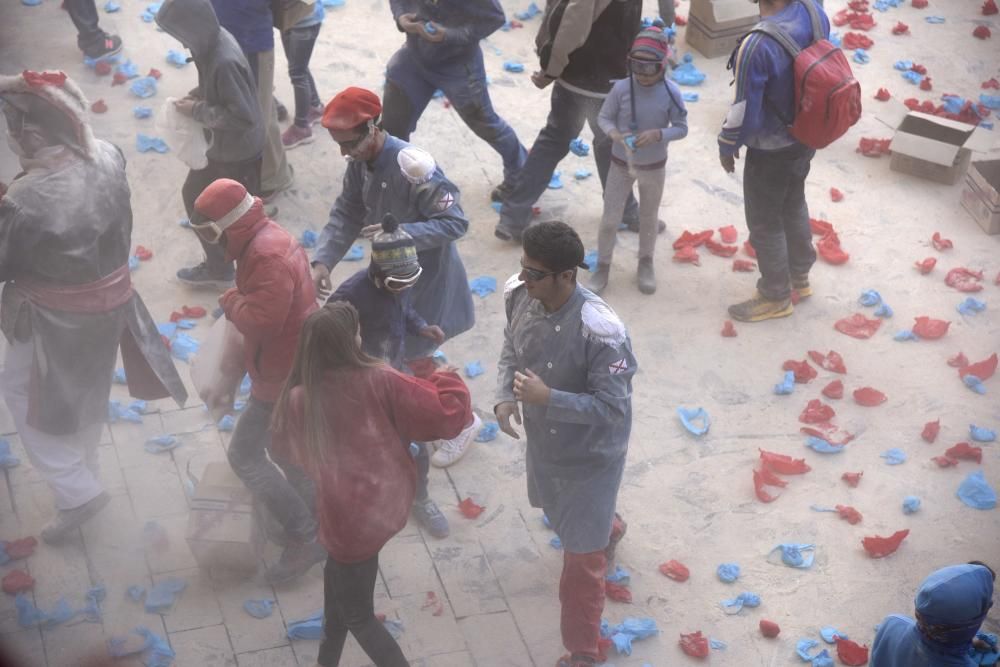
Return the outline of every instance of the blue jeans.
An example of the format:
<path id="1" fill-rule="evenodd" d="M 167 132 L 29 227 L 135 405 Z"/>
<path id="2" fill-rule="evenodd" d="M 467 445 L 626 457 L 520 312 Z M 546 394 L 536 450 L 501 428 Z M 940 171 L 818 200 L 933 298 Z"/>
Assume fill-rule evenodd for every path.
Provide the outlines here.
<path id="1" fill-rule="evenodd" d="M 479 137 L 490 144 L 502 158 L 505 182 L 514 177 L 525 162 L 527 154 L 510 125 L 495 112 L 487 88 L 482 51 L 477 48 L 471 61 L 450 64 L 434 69 L 420 62 L 414 53 L 404 46 L 395 53 L 388 64 L 383 104 L 383 127 L 390 134 L 407 142 L 419 119 L 436 90 L 442 90 L 466 125 Z"/>
<path id="2" fill-rule="evenodd" d="M 294 124 L 300 127 L 308 127 L 307 113 L 311 107 L 318 107 L 322 104 L 313 78 L 309 69 L 309 63 L 322 23 L 313 26 L 289 29 L 281 33 L 281 40 L 288 64 L 288 71 L 294 94 Z"/>
<path id="3" fill-rule="evenodd" d="M 94 0 L 65 0 L 65 7 L 78 32 L 77 45 L 82 50 L 87 50 L 100 44 L 105 39 L 105 33 L 99 26 L 97 9 Z"/>
<path id="4" fill-rule="evenodd" d="M 594 135 L 593 152 L 603 190 L 607 178 L 611 154 L 611 140 L 598 126 L 597 119 L 604 99 L 582 95 L 571 91 L 555 82 L 551 95 L 551 106 L 545 127 L 540 131 L 531 149 L 527 160 L 518 177 L 515 189 L 505 199 L 501 209 L 499 227 L 508 231 L 521 232 L 529 226 L 532 216 L 532 207 L 546 189 L 558 163 L 568 154 L 570 142 L 578 136 L 586 121 Z M 638 220 L 638 204 L 630 192 L 622 221 Z"/>
<path id="5" fill-rule="evenodd" d="M 747 151 L 743 178 L 745 213 L 751 244 L 755 251 L 761 275 L 757 284 L 758 290 L 766 299 L 783 300 L 790 296 L 792 275 L 807 275 L 816 259 L 816 252 L 813 245 L 804 187 L 815 151 L 801 144 L 795 144 L 787 148 L 769 151 L 751 148 Z"/>

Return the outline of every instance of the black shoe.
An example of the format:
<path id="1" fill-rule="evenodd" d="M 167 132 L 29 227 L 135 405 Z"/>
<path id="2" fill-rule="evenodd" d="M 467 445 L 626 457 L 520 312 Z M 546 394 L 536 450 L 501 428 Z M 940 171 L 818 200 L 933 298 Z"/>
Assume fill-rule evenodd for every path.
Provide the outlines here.
<path id="1" fill-rule="evenodd" d="M 494 232 L 495 236 L 500 240 L 521 243 L 522 237 L 522 230 L 508 226 L 501 222 L 496 225 Z"/>
<path id="2" fill-rule="evenodd" d="M 638 219 L 622 220 L 628 232 L 639 233 L 640 229 L 640 224 Z M 662 234 L 666 229 L 666 223 L 662 220 L 658 220 L 658 234 Z"/>
<path id="3" fill-rule="evenodd" d="M 502 183 L 491 191 L 491 201 L 496 202 L 503 203 L 506 199 L 513 192 L 514 186 L 506 182 Z"/>
<path id="4" fill-rule="evenodd" d="M 275 101 L 277 116 L 279 122 L 283 122 L 287 121 L 289 117 L 289 113 L 287 108 L 285 105 L 275 98 L 274 103 Z"/>
<path id="5" fill-rule="evenodd" d="M 106 34 L 100 42 L 82 50 L 87 57 L 94 59 L 98 59 L 116 54 L 122 50 L 122 41 L 119 36 Z"/>
<path id="6" fill-rule="evenodd" d="M 193 267 L 183 268 L 177 271 L 177 279 L 186 284 L 197 287 L 206 287 L 220 289 L 227 289 L 233 285 L 235 272 L 231 266 L 221 271 L 211 270 L 205 261 Z"/>

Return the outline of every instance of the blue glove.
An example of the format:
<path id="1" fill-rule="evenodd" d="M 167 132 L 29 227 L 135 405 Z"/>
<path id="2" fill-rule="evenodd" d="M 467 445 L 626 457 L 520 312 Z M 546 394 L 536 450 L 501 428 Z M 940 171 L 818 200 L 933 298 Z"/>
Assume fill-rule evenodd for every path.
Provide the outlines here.
<path id="1" fill-rule="evenodd" d="M 894 340 L 902 342 L 905 341 L 920 341 L 919 337 L 911 330 L 901 330 L 894 335 Z"/>
<path id="2" fill-rule="evenodd" d="M 137 97 L 142 98 L 148 98 L 154 96 L 157 91 L 157 82 L 155 78 L 147 76 L 135 79 L 129 87 L 130 92 Z"/>
<path id="3" fill-rule="evenodd" d="M 570 141 L 570 150 L 575 156 L 584 157 L 588 155 L 590 150 L 590 146 L 582 138 L 578 137 Z"/>
<path id="4" fill-rule="evenodd" d="M 912 60 L 901 60 L 895 62 L 893 66 L 896 70 L 906 72 L 911 70 L 914 64 Z"/>
<path id="5" fill-rule="evenodd" d="M 878 306 L 874 312 L 874 316 L 881 318 L 892 318 L 894 313 L 890 306 L 883 302 Z"/>
<path id="6" fill-rule="evenodd" d="M 180 68 L 186 66 L 188 63 L 187 56 L 175 50 L 168 50 L 166 57 L 166 61 L 175 67 Z"/>
<path id="7" fill-rule="evenodd" d="M 133 116 L 137 119 L 142 119 L 149 118 L 152 114 L 152 109 L 149 107 L 141 106 L 137 106 L 133 108 Z"/>
<path id="8" fill-rule="evenodd" d="M 919 510 L 921 503 L 920 499 L 915 496 L 908 496 L 904 498 L 902 507 L 904 514 L 909 515 L 915 513 Z"/>
<path id="9" fill-rule="evenodd" d="M 813 563 L 815 554 L 814 553 L 815 549 L 814 545 L 808 544 L 783 543 L 772 549 L 771 554 L 780 551 L 782 561 L 786 566 L 802 569 L 807 569 L 811 567 Z"/>
<path id="10" fill-rule="evenodd" d="M 272 613 L 275 602 L 270 599 L 249 599 L 244 602 L 243 606 L 246 612 L 255 618 L 261 619 L 269 617 Z"/>
<path id="11" fill-rule="evenodd" d="M 677 413 L 684 427 L 692 434 L 697 436 L 701 436 L 707 433 L 710 427 L 710 419 L 708 413 L 701 407 L 690 409 L 682 407 L 677 407 Z M 698 421 L 702 422 L 700 424 L 694 423 Z"/>
<path id="12" fill-rule="evenodd" d="M 823 640 L 828 644 L 835 644 L 835 638 L 839 637 L 843 639 L 849 639 L 848 635 L 830 626 L 826 626 L 820 630 L 820 634 Z"/>
<path id="13" fill-rule="evenodd" d="M 108 13 L 114 13 L 120 11 L 120 5 L 112 0 L 108 0 L 105 4 L 103 8 Z"/>
<path id="14" fill-rule="evenodd" d="M 156 454 L 166 452 L 176 448 L 181 444 L 181 441 L 173 435 L 167 434 L 158 436 L 148 439 L 144 445 L 144 448 L 147 452 Z"/>
<path id="15" fill-rule="evenodd" d="M 488 295 L 495 292 L 497 288 L 497 283 L 496 278 L 489 276 L 481 276 L 469 281 L 470 291 L 481 298 L 484 298 Z"/>
<path id="16" fill-rule="evenodd" d="M 183 361 L 190 361 L 193 356 L 197 354 L 201 343 L 184 332 L 178 332 L 171 342 L 171 352 L 174 357 Z"/>
<path id="17" fill-rule="evenodd" d="M 830 454 L 841 453 L 846 447 L 834 445 L 822 438 L 815 436 L 807 436 L 806 446 L 819 453 Z"/>
<path id="18" fill-rule="evenodd" d="M 986 510 L 996 507 L 997 501 L 997 496 L 986 480 L 981 470 L 972 473 L 962 482 L 957 492 L 957 496 L 967 505 L 974 508 Z"/>
<path id="19" fill-rule="evenodd" d="M 903 463 L 908 459 L 906 454 L 901 448 L 891 448 L 880 454 L 881 458 L 885 459 L 887 464 L 892 465 L 898 465 Z"/>
<path id="20" fill-rule="evenodd" d="M 773 393 L 777 395 L 788 395 L 793 394 L 795 382 L 794 371 L 786 371 L 782 382 L 773 386 Z"/>
<path id="21" fill-rule="evenodd" d="M 871 58 L 867 51 L 863 48 L 859 48 L 854 50 L 853 56 L 853 60 L 859 64 L 867 64 L 871 62 Z"/>
<path id="22" fill-rule="evenodd" d="M 963 383 L 970 389 L 976 393 L 982 395 L 986 394 L 986 389 L 981 379 L 977 376 L 970 374 L 963 377 Z"/>
<path id="23" fill-rule="evenodd" d="M 164 140 L 160 138 L 139 133 L 137 134 L 136 145 L 138 151 L 142 153 L 153 151 L 163 154 L 169 151 L 169 147 Z"/>
<path id="24" fill-rule="evenodd" d="M 301 639 L 318 640 L 323 638 L 323 611 L 319 610 L 305 619 L 294 621 L 288 624 L 287 635 L 289 639 Z"/>
<path id="25" fill-rule="evenodd" d="M 1000 95 L 990 95 L 983 93 L 985 94 L 980 94 L 980 103 L 993 111 L 1000 110 Z"/>
<path id="26" fill-rule="evenodd" d="M 315 231 L 308 229 L 304 230 L 300 238 L 300 245 L 305 249 L 311 249 L 316 246 L 318 239 L 318 235 Z"/>
<path id="27" fill-rule="evenodd" d="M 859 298 L 860 305 L 867 307 L 871 307 L 879 305 L 882 301 L 882 298 L 879 292 L 875 290 L 870 289 L 864 291 Z"/>
<path id="28" fill-rule="evenodd" d="M 697 86 L 704 82 L 706 75 L 694 66 L 692 54 L 686 53 L 683 57 L 682 64 L 672 70 L 670 77 L 676 82 L 681 85 L 690 86 Z"/>
<path id="29" fill-rule="evenodd" d="M 561 171 L 555 171 L 552 176 L 548 185 L 547 186 L 548 189 L 560 189 L 564 186 L 561 180 Z"/>
<path id="30" fill-rule="evenodd" d="M 129 59 L 117 65 L 116 72 L 125 76 L 130 79 L 134 78 L 138 76 L 138 67 Z"/>
<path id="31" fill-rule="evenodd" d="M 361 261 L 364 257 L 364 246 L 361 244 L 354 244 L 344 256 L 344 261 Z"/>
<path id="32" fill-rule="evenodd" d="M 480 361 L 477 360 L 466 364 L 465 367 L 465 373 L 467 377 L 471 379 L 479 376 L 483 374 L 484 370 Z"/>
<path id="33" fill-rule="evenodd" d="M 903 72 L 902 77 L 909 82 L 915 85 L 919 85 L 925 76 L 916 72 L 911 70 L 909 71 Z"/>
<path id="34" fill-rule="evenodd" d="M 960 303 L 956 310 L 963 315 L 971 315 L 979 313 L 986 309 L 986 303 L 982 301 L 970 296 Z"/>
<path id="35" fill-rule="evenodd" d="M 475 442 L 489 442 L 495 440 L 499 430 L 498 422 L 488 422 L 484 424 L 475 438 Z"/>
<path id="36" fill-rule="evenodd" d="M 520 73 L 524 72 L 524 66 L 522 63 L 514 61 L 505 61 L 503 64 L 503 69 L 508 72 L 515 73 Z"/>
<path id="37" fill-rule="evenodd" d="M 149 591 L 146 596 L 145 603 L 145 610 L 149 613 L 161 613 L 170 609 L 174 604 L 178 595 L 186 589 L 188 583 L 183 579 L 176 577 L 169 577 L 154 585 Z"/>
<path id="38" fill-rule="evenodd" d="M 740 577 L 740 568 L 738 564 L 734 563 L 722 563 L 717 568 L 717 577 L 725 583 L 733 583 Z"/>
<path id="39" fill-rule="evenodd" d="M 997 437 L 996 431 L 983 427 L 979 427 L 973 424 L 969 426 L 970 437 L 977 442 L 994 442 Z"/>
<path id="40" fill-rule="evenodd" d="M 819 641 L 809 638 L 802 638 L 796 644 L 796 652 L 801 659 L 806 662 L 810 662 L 813 656 L 810 655 L 810 651 L 819 645 Z"/>

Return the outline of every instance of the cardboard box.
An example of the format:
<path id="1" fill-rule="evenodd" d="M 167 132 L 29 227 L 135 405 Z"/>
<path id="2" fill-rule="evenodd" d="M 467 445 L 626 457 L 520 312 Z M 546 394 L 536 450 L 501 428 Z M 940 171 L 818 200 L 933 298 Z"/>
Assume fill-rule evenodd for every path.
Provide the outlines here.
<path id="1" fill-rule="evenodd" d="M 908 111 L 895 126 L 896 130 L 892 139 L 890 168 L 895 171 L 909 174 L 948 185 L 956 184 L 967 172 L 973 153 L 989 150 L 992 140 L 988 131 L 968 124 L 914 111 Z M 880 115 L 884 123 L 889 116 Z"/>
<path id="2" fill-rule="evenodd" d="M 986 233 L 991 235 L 1000 234 L 1000 160 L 989 160 L 991 161 L 973 162 L 966 176 L 961 198 L 962 205 L 983 229 Z"/>
<path id="3" fill-rule="evenodd" d="M 257 570 L 263 540 L 255 520 L 251 494 L 226 462 L 212 462 L 207 465 L 201 478 L 197 484 L 192 498 L 186 536 L 189 547 L 200 567 L 205 569 L 220 568 L 250 572 Z"/>
<path id="4" fill-rule="evenodd" d="M 741 37 L 751 30 L 760 20 L 758 5 L 743 0 L 691 0 L 687 26 L 685 32 L 685 40 L 688 46 L 694 48 L 707 57 L 729 56 L 736 47 Z"/>

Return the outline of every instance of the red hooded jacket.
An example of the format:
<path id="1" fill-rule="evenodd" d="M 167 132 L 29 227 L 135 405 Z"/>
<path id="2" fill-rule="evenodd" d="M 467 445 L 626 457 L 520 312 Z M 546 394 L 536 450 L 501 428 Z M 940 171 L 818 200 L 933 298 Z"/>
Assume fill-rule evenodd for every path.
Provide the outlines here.
<path id="1" fill-rule="evenodd" d="M 260 199 L 256 199 L 249 211 L 225 230 L 226 258 L 236 261 L 236 286 L 223 294 L 219 301 L 227 317 L 245 337 L 245 364 L 252 380 L 251 396 L 261 401 L 275 402 L 291 370 L 300 332 L 305 319 L 318 308 L 307 255 L 297 241 L 283 228 L 266 216 Z"/>

